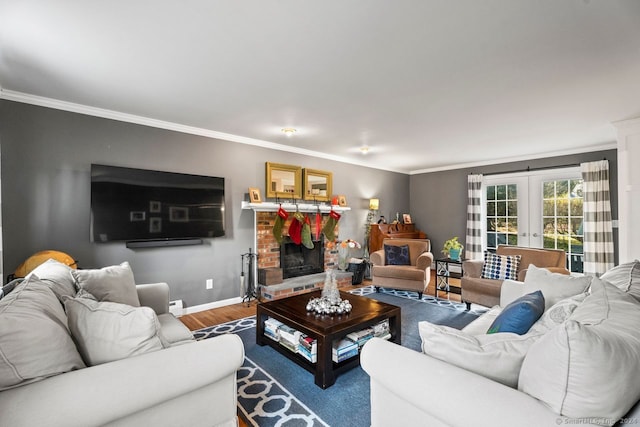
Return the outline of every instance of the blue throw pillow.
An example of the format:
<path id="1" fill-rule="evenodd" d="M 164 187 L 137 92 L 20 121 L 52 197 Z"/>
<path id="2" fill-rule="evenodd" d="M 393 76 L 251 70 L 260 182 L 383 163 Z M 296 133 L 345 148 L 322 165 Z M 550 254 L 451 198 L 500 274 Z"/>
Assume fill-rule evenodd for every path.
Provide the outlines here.
<path id="1" fill-rule="evenodd" d="M 502 332 L 511 332 L 520 335 L 526 334 L 531 327 L 541 316 L 544 312 L 545 306 L 545 301 L 542 292 L 539 290 L 523 296 L 508 304 L 496 318 L 488 330 L 487 334 Z"/>
<path id="2" fill-rule="evenodd" d="M 408 245 L 384 245 L 385 259 L 385 265 L 410 265 L 409 250 Z"/>

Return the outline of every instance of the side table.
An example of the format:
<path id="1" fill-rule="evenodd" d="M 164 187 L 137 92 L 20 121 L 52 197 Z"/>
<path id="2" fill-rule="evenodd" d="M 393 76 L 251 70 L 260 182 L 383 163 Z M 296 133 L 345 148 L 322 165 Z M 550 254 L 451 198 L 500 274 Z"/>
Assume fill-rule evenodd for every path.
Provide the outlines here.
<path id="1" fill-rule="evenodd" d="M 437 297 L 438 290 L 443 290 L 449 293 L 461 294 L 461 290 L 460 286 L 455 286 L 449 283 L 450 278 L 460 280 L 463 274 L 462 265 L 462 260 L 456 260 L 449 258 L 440 258 L 436 260 L 436 284 L 434 294 Z"/>

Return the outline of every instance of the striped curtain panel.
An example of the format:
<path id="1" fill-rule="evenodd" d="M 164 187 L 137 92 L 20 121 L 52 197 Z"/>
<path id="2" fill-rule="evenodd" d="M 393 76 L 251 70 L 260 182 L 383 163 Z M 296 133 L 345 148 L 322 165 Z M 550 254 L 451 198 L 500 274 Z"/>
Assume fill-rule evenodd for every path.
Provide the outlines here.
<path id="1" fill-rule="evenodd" d="M 465 250 L 465 259 L 483 259 L 482 236 L 482 215 L 481 211 L 482 205 L 482 174 L 476 175 L 468 175 L 468 195 L 467 220 Z"/>
<path id="2" fill-rule="evenodd" d="M 607 160 L 580 164 L 583 181 L 583 212 L 584 220 L 583 224 L 584 236 L 584 273 L 588 275 L 599 276 L 614 266 L 614 250 L 610 198 L 609 171 L 609 164 Z"/>

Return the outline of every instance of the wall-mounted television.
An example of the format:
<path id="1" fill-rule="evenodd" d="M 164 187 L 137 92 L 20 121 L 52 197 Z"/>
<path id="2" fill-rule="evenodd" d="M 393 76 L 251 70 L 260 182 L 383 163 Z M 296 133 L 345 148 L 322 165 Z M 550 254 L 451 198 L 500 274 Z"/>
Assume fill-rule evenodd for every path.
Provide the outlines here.
<path id="1" fill-rule="evenodd" d="M 225 212 L 224 178 L 207 176 L 92 164 L 91 169 L 91 237 L 94 242 L 129 241 L 149 242 L 140 246 L 163 246 L 162 242 L 172 242 L 177 245 L 182 241 L 223 236 L 225 232 L 224 212 Z"/>

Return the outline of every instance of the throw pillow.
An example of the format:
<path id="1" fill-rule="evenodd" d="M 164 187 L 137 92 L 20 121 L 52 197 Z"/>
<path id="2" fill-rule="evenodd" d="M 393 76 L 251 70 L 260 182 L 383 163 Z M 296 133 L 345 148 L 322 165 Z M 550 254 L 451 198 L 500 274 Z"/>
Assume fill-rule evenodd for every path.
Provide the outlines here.
<path id="1" fill-rule="evenodd" d="M 481 278 L 490 279 L 507 280 L 505 279 L 516 280 L 517 278 L 517 273 L 521 258 L 521 255 L 498 255 L 487 251 L 484 254 L 484 262 L 481 274 Z"/>
<path id="2" fill-rule="evenodd" d="M 132 271 L 128 262 L 124 262 L 119 265 L 110 266 L 101 269 L 85 270 L 71 270 L 72 274 L 79 289 L 83 289 L 95 296 L 98 301 L 104 301 L 125 304 L 136 307 L 140 306 L 139 300 Z"/>
<path id="3" fill-rule="evenodd" d="M 41 281 L 34 275 L 29 276 L 10 293 L 5 296 L 0 302 L 0 391 L 73 370 L 85 367 L 67 328 L 67 320 L 61 304 L 49 286 Z"/>
<path id="4" fill-rule="evenodd" d="M 574 276 L 557 273 L 553 273 L 544 268 L 539 268 L 532 264 L 530 264 L 527 270 L 524 282 L 524 293 L 530 293 L 540 289 L 545 299 L 545 310 L 548 309 L 559 301 L 566 298 L 586 292 L 591 284 L 592 276 Z"/>
<path id="5" fill-rule="evenodd" d="M 575 310 L 566 322 L 550 331 L 531 346 L 522 364 L 518 389 L 541 401 L 557 414 L 572 418 L 609 419 L 611 424 L 627 413 L 640 397 L 640 384 L 635 373 L 640 372 L 640 329 L 640 305 L 634 298 L 607 282 L 594 278 L 592 284 L 592 292 Z"/>
<path id="6" fill-rule="evenodd" d="M 600 278 L 605 280 L 631 295 L 639 301 L 640 301 L 640 260 L 634 260 L 634 261 L 616 266 L 603 274 Z"/>
<path id="7" fill-rule="evenodd" d="M 534 323 L 542 316 L 545 306 L 545 302 L 544 297 L 541 291 L 537 291 L 530 294 L 525 295 L 508 304 L 498 316 L 489 328 L 487 334 L 503 332 L 511 332 L 520 335 L 526 334 Z"/>
<path id="8" fill-rule="evenodd" d="M 530 330 L 530 332 L 541 332 L 539 333 L 547 332 L 565 322 L 572 314 L 575 310 L 584 300 L 588 295 L 588 293 L 584 293 L 561 300 L 545 311 L 539 320 L 534 324 Z"/>
<path id="9" fill-rule="evenodd" d="M 76 295 L 76 290 L 74 280 L 71 274 L 72 268 L 54 259 L 48 259 L 48 260 L 36 267 L 30 274 L 35 274 L 40 280 L 49 285 L 49 286 L 61 302 L 66 297 L 72 297 Z"/>
<path id="10" fill-rule="evenodd" d="M 409 250 L 409 245 L 388 245 L 384 244 L 385 260 L 385 265 L 410 265 Z"/>
<path id="11" fill-rule="evenodd" d="M 77 344 L 81 355 L 87 365 L 92 366 L 158 350 L 165 347 L 160 332 L 160 325 L 154 311 L 148 307 L 133 307 L 128 305 L 110 302 L 101 302 L 81 297 L 66 299 L 65 304 L 70 330 Z"/>
<path id="12" fill-rule="evenodd" d="M 432 324 L 423 320 L 418 326 L 421 339 L 423 353 L 435 358 L 442 360 L 513 388 L 517 386 L 520 369 L 524 358 L 530 346 L 543 335 L 537 334 L 518 335 L 509 333 L 489 335 L 473 336 L 450 327 Z"/>

